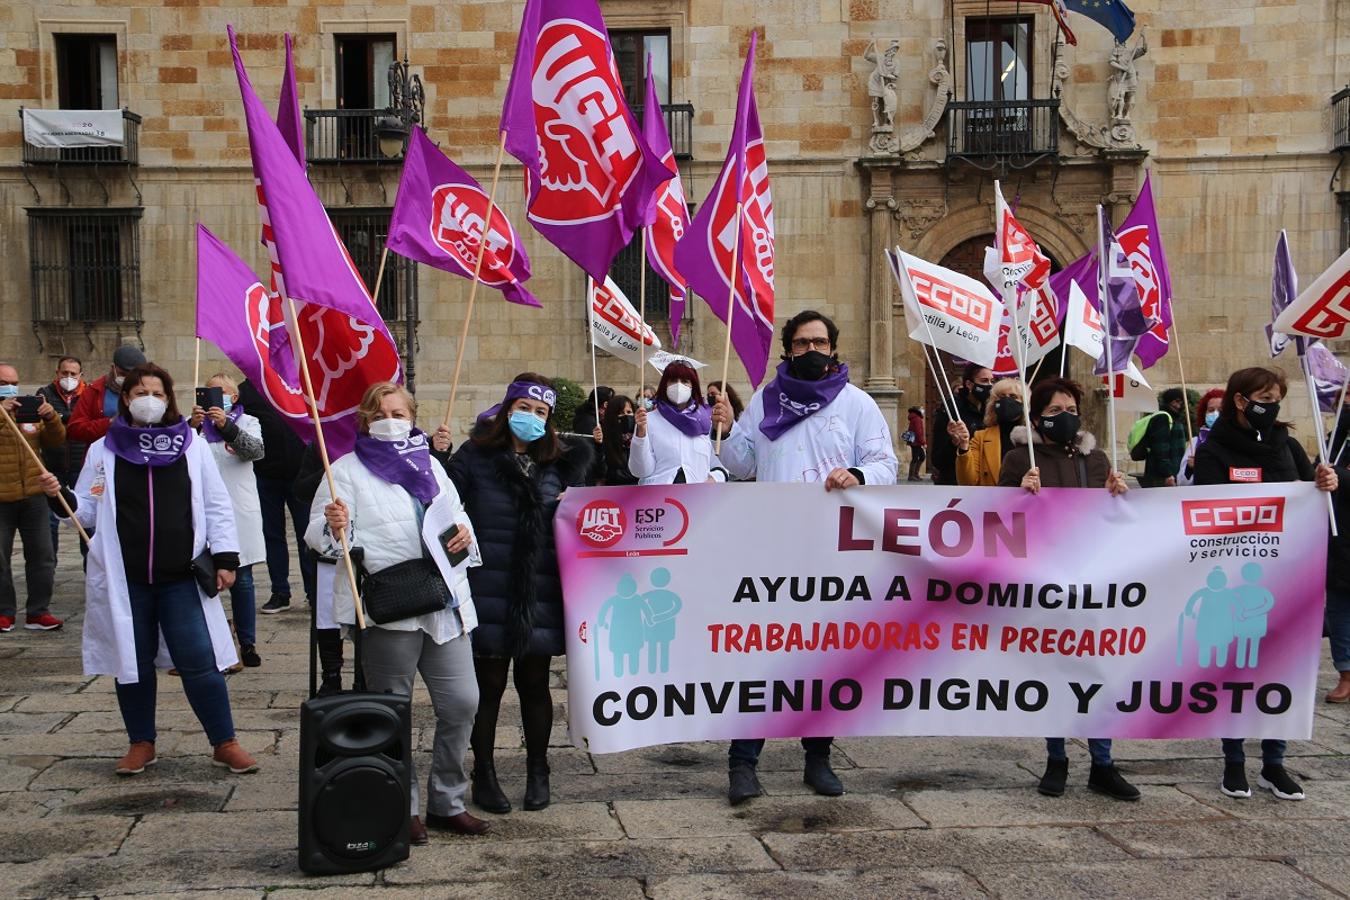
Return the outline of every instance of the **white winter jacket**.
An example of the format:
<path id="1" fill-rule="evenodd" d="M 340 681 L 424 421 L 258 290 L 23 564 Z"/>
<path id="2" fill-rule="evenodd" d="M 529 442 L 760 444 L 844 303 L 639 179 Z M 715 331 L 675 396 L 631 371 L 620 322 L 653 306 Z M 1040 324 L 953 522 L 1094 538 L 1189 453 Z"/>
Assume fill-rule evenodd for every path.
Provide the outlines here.
<path id="1" fill-rule="evenodd" d="M 261 509 L 252 459 L 244 459 L 225 442 L 211 442 L 198 438 L 210 449 L 227 488 L 234 511 L 240 548 L 239 566 L 248 566 L 265 561 L 266 555 Z M 262 444 L 262 434 L 259 420 L 244 413 L 234 423 L 239 429 Z"/>

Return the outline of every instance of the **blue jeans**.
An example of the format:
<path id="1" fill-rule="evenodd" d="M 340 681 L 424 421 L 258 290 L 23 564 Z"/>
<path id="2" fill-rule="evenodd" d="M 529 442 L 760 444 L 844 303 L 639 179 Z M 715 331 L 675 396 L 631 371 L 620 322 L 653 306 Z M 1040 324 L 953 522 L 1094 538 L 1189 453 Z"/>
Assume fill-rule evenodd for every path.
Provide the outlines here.
<path id="1" fill-rule="evenodd" d="M 255 601 L 256 597 L 252 572 L 252 565 L 239 567 L 236 571 L 234 584 L 230 590 L 231 610 L 235 633 L 240 644 L 248 646 L 256 644 L 256 614 Z"/>
<path id="2" fill-rule="evenodd" d="M 765 743 L 765 739 L 738 739 L 731 742 L 728 755 L 729 768 L 739 765 L 756 766 Z M 829 759 L 833 737 L 803 737 L 800 742 L 808 759 L 815 758 Z"/>
<path id="3" fill-rule="evenodd" d="M 289 599 L 292 593 L 289 582 L 290 570 L 290 552 L 286 534 L 286 514 L 289 510 L 296 538 L 302 583 L 308 601 L 312 601 L 316 593 L 315 582 L 315 562 L 304 540 L 304 534 L 309 522 L 309 508 L 295 496 L 290 481 L 257 476 L 256 480 L 261 508 L 268 574 L 272 593 Z"/>
<path id="4" fill-rule="evenodd" d="M 1338 672 L 1350 672 L 1350 593 L 1327 590 L 1325 620 L 1330 639 L 1330 647 L 1334 665 Z"/>
<path id="5" fill-rule="evenodd" d="M 1261 743 L 1262 759 L 1263 765 L 1283 765 L 1288 741 L 1273 739 L 1263 739 Z M 1222 739 L 1222 746 L 1226 763 L 1245 763 L 1244 739 L 1238 739 Z"/>
<path id="6" fill-rule="evenodd" d="M 1093 765 L 1106 766 L 1112 765 L 1111 749 L 1112 743 L 1111 739 L 1088 739 L 1088 748 Z M 1067 760 L 1066 741 L 1062 738 L 1045 738 L 1048 758 L 1052 760 Z"/>
<path id="7" fill-rule="evenodd" d="M 180 673 L 184 691 L 212 746 L 216 746 L 235 737 L 229 700 L 224 678 L 218 668 L 195 580 L 188 579 L 152 584 L 128 584 L 139 681 L 133 684 L 115 684 L 119 705 L 130 742 L 154 741 L 156 737 L 155 717 L 157 676 L 154 664 L 161 631 L 175 667 Z"/>

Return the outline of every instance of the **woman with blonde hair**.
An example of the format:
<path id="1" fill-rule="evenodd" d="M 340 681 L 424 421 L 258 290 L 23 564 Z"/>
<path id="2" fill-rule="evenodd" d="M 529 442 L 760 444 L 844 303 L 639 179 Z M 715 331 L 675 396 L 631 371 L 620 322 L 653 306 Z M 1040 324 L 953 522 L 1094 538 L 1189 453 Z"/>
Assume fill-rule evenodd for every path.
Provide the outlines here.
<path id="1" fill-rule="evenodd" d="M 465 567 L 452 569 L 449 561 L 476 550 L 467 515 L 455 486 L 430 456 L 428 435 L 415 428 L 416 401 L 401 385 L 383 381 L 368 388 L 358 409 L 358 433 L 353 451 L 331 465 L 331 479 L 319 482 L 305 541 L 322 556 L 340 556 L 342 532 L 366 575 L 361 592 L 368 626 L 361 634 L 360 649 L 367 689 L 411 696 L 415 673 L 421 673 L 437 718 L 429 779 L 425 825 L 419 817 L 419 792 L 416 777 L 412 778 L 410 836 L 413 844 L 427 843 L 427 826 L 475 836 L 486 832 L 490 825 L 467 812 L 464 800 L 469 783 L 463 763 L 479 697 L 469 635 L 478 622 Z M 334 581 L 333 602 L 337 622 L 354 624 L 354 603 L 348 580 L 340 576 Z M 426 515 L 456 523 L 425 544 L 422 525 Z M 445 554 L 429 552 L 436 543 L 443 547 Z"/>
<path id="2" fill-rule="evenodd" d="M 1011 431 L 1023 421 L 1023 405 L 1025 401 L 1025 387 L 1019 379 L 1004 378 L 993 385 L 983 416 L 984 427 L 970 434 L 964 422 L 955 422 L 953 440 L 956 450 L 956 470 L 958 484 L 964 486 L 998 486 L 1004 454 L 1012 447 Z"/>

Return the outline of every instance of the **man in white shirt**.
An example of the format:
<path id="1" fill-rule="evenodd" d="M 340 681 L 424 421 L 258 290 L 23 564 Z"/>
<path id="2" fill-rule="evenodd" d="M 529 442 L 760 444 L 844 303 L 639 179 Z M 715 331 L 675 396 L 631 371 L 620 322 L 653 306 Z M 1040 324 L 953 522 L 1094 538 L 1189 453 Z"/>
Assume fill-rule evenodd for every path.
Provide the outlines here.
<path id="1" fill-rule="evenodd" d="M 863 484 L 895 485 L 898 467 L 889 425 L 872 397 L 848 382 L 848 369 L 837 357 L 838 328 L 827 316 L 809 309 L 791 318 L 782 329 L 783 360 L 774 379 L 756 393 L 737 422 L 725 392 L 711 411 L 714 430 L 725 434 L 720 456 L 721 464 L 736 478 L 773 482 L 823 483 L 826 490 L 845 489 Z M 734 806 L 762 793 L 755 769 L 764 739 L 733 740 L 729 753 L 729 800 Z M 805 753 L 804 781 L 820 794 L 834 797 L 843 793 L 843 786 L 830 764 L 831 737 L 808 737 L 801 740 Z"/>

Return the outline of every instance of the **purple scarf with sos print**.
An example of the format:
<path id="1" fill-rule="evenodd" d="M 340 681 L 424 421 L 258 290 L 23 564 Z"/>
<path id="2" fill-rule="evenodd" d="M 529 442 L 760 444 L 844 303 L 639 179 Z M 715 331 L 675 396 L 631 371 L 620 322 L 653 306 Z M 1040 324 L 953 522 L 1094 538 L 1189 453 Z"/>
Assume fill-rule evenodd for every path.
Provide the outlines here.
<path id="1" fill-rule="evenodd" d="M 763 389 L 762 402 L 764 416 L 759 425 L 760 431 L 771 440 L 775 440 L 832 402 L 848 383 L 848 369 L 846 364 L 839 364 L 838 370 L 815 381 L 802 380 L 789 375 L 789 363 L 785 361 L 778 366 L 776 377 Z"/>
<path id="2" fill-rule="evenodd" d="M 171 465 L 182 457 L 193 438 L 193 431 L 186 419 L 174 425 L 166 426 L 137 427 L 128 423 L 120 416 L 113 418 L 105 439 L 105 444 L 116 456 L 133 464 L 160 467 Z"/>

